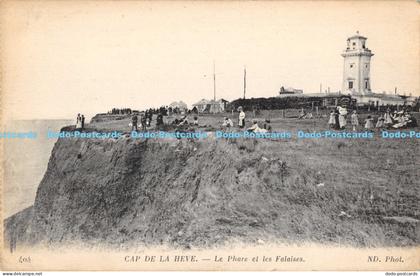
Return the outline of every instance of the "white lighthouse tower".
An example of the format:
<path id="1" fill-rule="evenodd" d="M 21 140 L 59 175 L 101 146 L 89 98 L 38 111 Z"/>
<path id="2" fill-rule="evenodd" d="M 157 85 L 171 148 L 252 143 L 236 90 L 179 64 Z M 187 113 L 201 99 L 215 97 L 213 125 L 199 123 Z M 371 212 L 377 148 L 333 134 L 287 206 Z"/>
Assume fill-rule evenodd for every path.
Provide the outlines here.
<path id="1" fill-rule="evenodd" d="M 343 80 L 342 89 L 343 93 L 349 93 L 357 95 L 368 95 L 372 93 L 370 83 L 370 62 L 371 58 L 374 54 L 366 47 L 366 42 L 367 38 L 360 35 L 357 30 L 357 34 L 348 38 L 347 41 L 347 49 L 341 54 L 344 58 Z"/>

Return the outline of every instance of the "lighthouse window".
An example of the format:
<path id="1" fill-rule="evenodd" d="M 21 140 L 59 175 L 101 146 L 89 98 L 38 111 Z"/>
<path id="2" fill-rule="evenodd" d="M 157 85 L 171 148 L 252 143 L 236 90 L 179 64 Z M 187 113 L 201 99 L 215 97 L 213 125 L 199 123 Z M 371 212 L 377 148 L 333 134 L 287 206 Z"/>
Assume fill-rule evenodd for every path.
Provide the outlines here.
<path id="1" fill-rule="evenodd" d="M 350 64 L 350 68 L 353 68 L 353 64 Z"/>
<path id="2" fill-rule="evenodd" d="M 348 85 L 349 89 L 353 89 L 353 81 L 349 81 Z"/>
<path id="3" fill-rule="evenodd" d="M 368 81 L 365 81 L 365 89 L 368 89 Z"/>

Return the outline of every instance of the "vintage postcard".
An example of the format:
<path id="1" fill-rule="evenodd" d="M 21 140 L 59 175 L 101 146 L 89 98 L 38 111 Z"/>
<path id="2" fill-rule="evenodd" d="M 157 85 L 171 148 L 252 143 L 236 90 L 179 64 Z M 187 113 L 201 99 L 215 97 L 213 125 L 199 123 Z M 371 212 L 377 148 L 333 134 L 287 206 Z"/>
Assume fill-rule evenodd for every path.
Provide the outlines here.
<path id="1" fill-rule="evenodd" d="M 61 1 L 4 0 L 0 2 L 1 130 L 1 224 L 0 271 L 49 271 L 226 270 L 299 271 L 327 270 L 405 271 L 411 275 L 420 268 L 420 3 L 415 1 Z"/>

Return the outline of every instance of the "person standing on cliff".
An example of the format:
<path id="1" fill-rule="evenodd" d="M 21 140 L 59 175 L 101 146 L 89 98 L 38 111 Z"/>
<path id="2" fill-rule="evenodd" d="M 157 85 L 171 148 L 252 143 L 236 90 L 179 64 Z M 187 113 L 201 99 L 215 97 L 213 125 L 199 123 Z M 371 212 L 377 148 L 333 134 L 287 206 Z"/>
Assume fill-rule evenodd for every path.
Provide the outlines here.
<path id="1" fill-rule="evenodd" d="M 347 123 L 346 118 L 347 113 L 347 109 L 344 107 L 339 106 L 338 108 L 339 114 L 339 128 L 341 129 L 345 129 Z"/>
<path id="2" fill-rule="evenodd" d="M 161 128 L 164 124 L 163 120 L 163 116 L 160 112 L 157 116 L 156 121 L 156 125 L 157 129 Z"/>
<path id="3" fill-rule="evenodd" d="M 136 114 L 135 113 L 132 117 L 132 129 L 130 130 L 134 131 L 132 130 L 138 131 L 138 125 L 137 127 L 138 119 L 138 118 Z"/>
<path id="4" fill-rule="evenodd" d="M 330 128 L 331 129 L 335 128 L 336 122 L 335 116 L 335 112 L 333 110 L 332 112 L 331 110 L 329 119 L 328 124 Z"/>
<path id="5" fill-rule="evenodd" d="M 141 127 L 143 131 L 146 131 L 146 118 L 144 114 L 142 114 L 141 117 Z"/>
<path id="6" fill-rule="evenodd" d="M 84 129 L 85 121 L 85 117 L 82 113 L 81 118 L 81 128 Z"/>
<path id="7" fill-rule="evenodd" d="M 81 128 L 81 118 L 80 113 L 77 114 L 76 125 L 76 129 Z"/>
<path id="8" fill-rule="evenodd" d="M 359 126 L 359 122 L 358 115 L 356 110 L 354 110 L 351 116 L 351 122 L 353 130 L 354 131 L 356 131 L 358 126 Z"/>
<path id="9" fill-rule="evenodd" d="M 243 113 L 243 108 L 240 106 L 238 109 L 239 113 L 238 124 L 240 128 L 244 128 L 245 126 L 245 118 L 246 116 L 244 112 Z"/>
<path id="10" fill-rule="evenodd" d="M 337 107 L 334 112 L 335 120 L 335 124 L 334 129 L 338 130 L 340 129 L 339 118 L 339 112 Z"/>

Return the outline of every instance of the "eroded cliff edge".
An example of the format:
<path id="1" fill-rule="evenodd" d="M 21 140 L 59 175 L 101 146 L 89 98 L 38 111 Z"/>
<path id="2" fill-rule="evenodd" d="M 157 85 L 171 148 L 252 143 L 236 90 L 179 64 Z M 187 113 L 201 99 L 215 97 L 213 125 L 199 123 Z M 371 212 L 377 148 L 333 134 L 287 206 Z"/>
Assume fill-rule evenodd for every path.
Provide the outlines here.
<path id="1" fill-rule="evenodd" d="M 418 206 L 414 201 L 417 190 L 416 179 L 418 173 L 412 163 L 406 170 L 405 182 L 401 183 L 400 178 L 391 173 L 377 172 L 375 183 L 366 183 L 364 171 L 351 175 L 356 163 L 370 162 L 369 155 L 352 156 L 353 149 L 350 144 L 334 141 L 326 144 L 322 141 L 301 142 L 293 141 L 227 140 L 210 138 L 203 141 L 182 140 L 143 140 L 125 137 L 117 139 L 59 139 L 54 146 L 45 175 L 39 186 L 34 206 L 20 212 L 5 221 L 5 239 L 7 244 L 27 245 L 80 243 L 90 246 L 100 245 L 126 247 L 161 244 L 185 247 L 206 247 L 229 242 L 262 243 L 275 241 L 296 243 L 305 242 L 315 242 L 361 246 L 397 246 L 415 245 L 419 243 Z M 405 209 L 393 209 L 393 204 L 406 199 Z M 388 218 L 399 217 L 401 213 L 415 221 L 399 221 Z M 326 157 L 322 162 L 314 161 L 313 154 Z M 402 187 L 397 196 L 392 190 L 395 185 Z M 384 182 L 389 188 L 383 190 Z M 371 173 L 371 168 L 365 168 Z"/>

